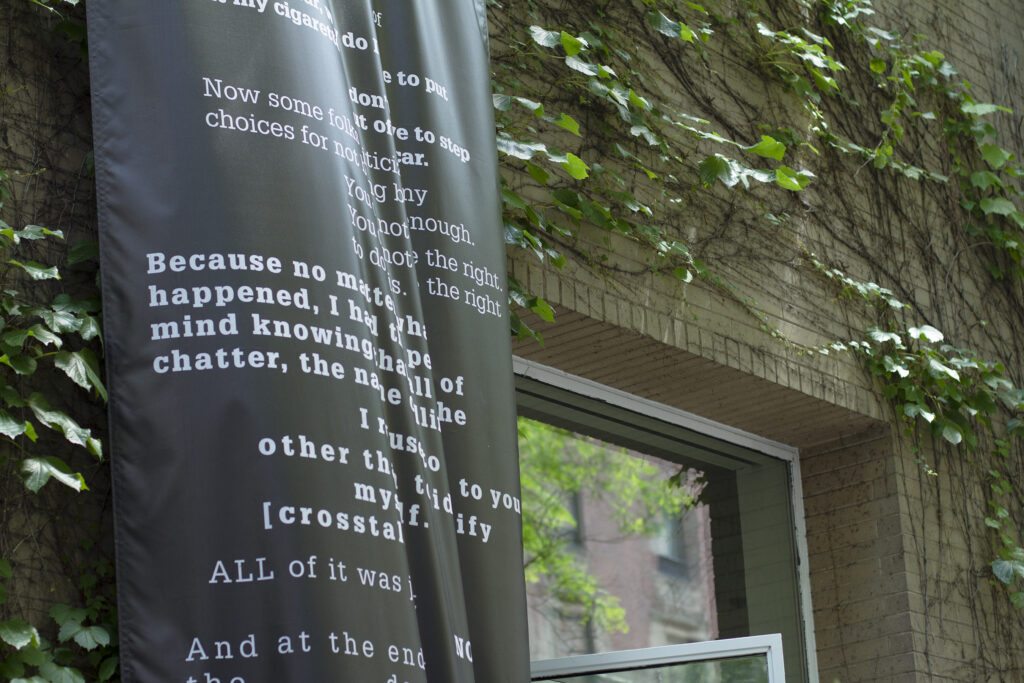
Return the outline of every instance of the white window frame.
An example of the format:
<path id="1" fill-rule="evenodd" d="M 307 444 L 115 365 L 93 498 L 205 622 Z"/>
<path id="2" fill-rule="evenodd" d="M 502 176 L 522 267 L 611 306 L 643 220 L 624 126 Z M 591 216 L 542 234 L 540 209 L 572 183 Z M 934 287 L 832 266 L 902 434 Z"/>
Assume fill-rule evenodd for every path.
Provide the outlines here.
<path id="1" fill-rule="evenodd" d="M 782 634 L 767 634 L 746 637 L 595 654 L 570 657 L 533 662 L 531 668 L 531 681 L 546 681 L 557 677 L 604 673 L 610 673 L 671 666 L 678 664 L 762 655 L 766 657 L 769 683 L 785 683 L 785 672 L 782 651 Z"/>
<path id="2" fill-rule="evenodd" d="M 529 360 L 513 355 L 513 368 L 515 375 L 687 429 L 701 435 L 787 462 L 790 472 L 790 494 L 794 541 L 796 550 L 798 592 L 808 679 L 811 683 L 819 683 L 813 622 L 813 611 L 810 588 L 809 565 L 798 449 L 676 408 L 647 399 Z M 712 652 L 718 643 L 746 640 L 741 638 L 667 647 L 703 647 L 705 652 Z M 649 648 L 636 652 L 649 652 L 661 648 Z M 778 648 L 781 654 L 781 635 Z"/>

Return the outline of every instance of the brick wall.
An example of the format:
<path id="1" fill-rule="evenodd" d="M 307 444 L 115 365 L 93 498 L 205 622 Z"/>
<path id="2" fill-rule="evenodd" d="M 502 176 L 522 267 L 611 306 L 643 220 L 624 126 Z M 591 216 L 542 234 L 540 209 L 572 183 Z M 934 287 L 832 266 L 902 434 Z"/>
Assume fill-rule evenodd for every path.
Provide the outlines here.
<path id="1" fill-rule="evenodd" d="M 770 339 L 751 316 L 720 292 L 696 283 L 684 285 L 651 274 L 634 245 L 614 239 L 608 255 L 616 269 L 603 275 L 573 264 L 558 272 L 516 254 L 508 263 L 511 274 L 554 305 L 560 319 L 553 327 L 540 326 L 546 344 L 525 341 L 515 347 L 519 355 L 800 448 L 818 661 L 822 682 L 1024 680 L 1024 621 L 999 587 L 991 585 L 991 537 L 984 524 L 988 494 L 986 476 L 964 453 L 933 444 L 925 431 L 909 437 L 858 362 L 846 355 L 798 355 Z M 972 248 L 963 236 L 958 210 L 941 189 L 883 179 L 878 185 L 869 179 L 852 187 L 835 185 L 837 178 L 821 177 L 805 196 L 808 211 L 829 212 L 841 193 L 852 213 L 835 216 L 835 222 L 797 219 L 792 227 L 810 249 L 827 256 L 855 276 L 889 285 L 897 279 L 914 284 L 896 295 L 914 304 L 916 320 L 938 325 L 958 344 L 971 347 L 1014 368 L 1024 367 L 1024 350 L 1007 309 L 1019 305 L 1019 298 L 999 298 L 985 277 L 970 269 L 960 254 Z M 1014 0 L 876 2 L 879 13 L 870 23 L 909 34 L 925 33 L 924 46 L 942 51 L 970 83 L 976 99 L 1024 110 L 1024 13 Z M 800 343 L 817 344 L 861 330 L 870 322 L 852 307 L 836 304 L 833 291 L 793 265 L 794 252 L 774 251 L 764 262 L 730 249 L 730 243 L 753 239 L 740 218 L 731 224 L 723 195 L 703 195 L 691 233 L 698 236 L 702 226 L 724 220 L 722 243 L 710 247 L 723 276 L 749 294 L 785 335 Z M 992 118 L 1004 147 L 1024 151 L 1024 116 L 1000 114 Z M 894 271 L 865 257 L 872 252 L 893 257 Z M 737 89 L 749 86 L 750 76 L 737 73 Z M 922 156 L 937 161 L 943 157 L 936 149 Z"/>

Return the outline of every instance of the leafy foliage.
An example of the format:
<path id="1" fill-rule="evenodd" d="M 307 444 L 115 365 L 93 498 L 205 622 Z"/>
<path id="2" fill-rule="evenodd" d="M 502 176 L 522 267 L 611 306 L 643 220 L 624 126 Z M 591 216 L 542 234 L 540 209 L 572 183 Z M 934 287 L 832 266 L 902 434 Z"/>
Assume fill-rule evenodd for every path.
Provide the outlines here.
<path id="1" fill-rule="evenodd" d="M 98 353 L 100 340 L 99 297 L 75 298 L 63 290 L 58 267 L 34 260 L 50 246 L 63 240 L 63 233 L 36 225 L 14 228 L 0 217 L 0 283 L 0 407 L 0 464 L 15 465 L 27 490 L 36 495 L 51 481 L 77 492 L 87 489 L 85 477 L 71 467 L 67 454 L 79 451 L 100 460 L 103 454 L 100 439 L 65 410 L 69 396 L 107 398 Z M 116 618 L 112 595 L 113 567 L 101 558 L 75 582 L 82 606 L 56 605 L 50 610 L 51 624 L 34 624 L 17 617 L 0 620 L 0 677 L 13 681 L 76 683 L 113 680 L 117 673 Z M 9 601 L 7 585 L 18 568 L 0 557 L 0 607 Z M 12 174 L 0 168 L 0 212 L 12 197 Z M 70 252 L 68 264 L 91 256 L 91 247 L 77 244 Z M 62 556 L 77 551 L 63 547 Z"/>

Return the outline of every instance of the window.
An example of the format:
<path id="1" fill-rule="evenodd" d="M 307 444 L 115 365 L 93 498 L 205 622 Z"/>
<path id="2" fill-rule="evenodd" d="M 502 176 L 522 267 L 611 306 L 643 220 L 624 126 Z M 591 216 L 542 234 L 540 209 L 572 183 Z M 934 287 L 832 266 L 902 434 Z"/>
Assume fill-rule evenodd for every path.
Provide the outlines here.
<path id="1" fill-rule="evenodd" d="M 794 512 L 795 451 L 563 373 L 517 359 L 524 517 L 532 658 L 541 660 L 690 643 L 699 643 L 779 633 L 789 680 L 808 680 L 808 652 L 812 650 L 806 577 L 800 577 L 800 512 Z M 648 680 L 628 678 L 578 680 Z"/>

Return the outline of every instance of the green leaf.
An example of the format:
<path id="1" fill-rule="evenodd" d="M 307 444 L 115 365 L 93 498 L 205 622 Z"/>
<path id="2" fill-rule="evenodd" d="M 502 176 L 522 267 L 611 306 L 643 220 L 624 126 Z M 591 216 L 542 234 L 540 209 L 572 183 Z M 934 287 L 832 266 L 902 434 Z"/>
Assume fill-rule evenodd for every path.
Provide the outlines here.
<path id="1" fill-rule="evenodd" d="M 884 60 L 877 58 L 871 60 L 869 65 L 872 72 L 880 73 L 880 74 L 885 72 L 887 68 L 887 64 Z"/>
<path id="2" fill-rule="evenodd" d="M 1006 216 L 1014 212 L 1016 208 L 1012 202 L 1003 198 L 984 198 L 979 201 L 979 206 L 986 215 L 995 214 Z"/>
<path id="3" fill-rule="evenodd" d="M 104 660 L 103 661 L 97 671 L 98 679 L 101 681 L 109 680 L 115 673 L 120 659 L 115 655 Z"/>
<path id="4" fill-rule="evenodd" d="M 89 448 L 89 442 L 92 438 L 90 431 L 81 427 L 70 417 L 61 411 L 50 408 L 44 396 L 38 392 L 35 392 L 28 397 L 26 403 L 33 412 L 37 419 L 48 427 L 63 434 L 67 440 L 74 444 Z"/>
<path id="5" fill-rule="evenodd" d="M 716 179 L 722 179 L 723 183 L 731 187 L 735 182 L 732 178 L 729 165 L 724 157 L 716 154 L 705 159 L 698 164 L 698 168 L 701 179 L 705 186 L 709 186 L 713 185 Z"/>
<path id="6" fill-rule="evenodd" d="M 559 118 L 555 122 L 555 124 L 562 128 L 568 130 L 578 136 L 581 136 L 579 125 L 572 117 L 562 113 Z"/>
<path id="7" fill-rule="evenodd" d="M 29 240 L 36 240 L 51 236 L 63 239 L 63 233 L 60 231 L 54 231 L 44 227 L 36 225 L 28 225 L 15 233 L 17 238 Z M 18 239 L 14 240 L 17 244 Z"/>
<path id="8" fill-rule="evenodd" d="M 19 267 L 27 273 L 33 280 L 61 279 L 57 267 L 47 267 L 34 261 L 22 262 L 11 259 L 8 263 Z"/>
<path id="9" fill-rule="evenodd" d="M 82 628 L 74 634 L 73 639 L 78 645 L 87 650 L 92 650 L 98 647 L 109 645 L 111 639 L 108 631 L 103 626 L 89 626 Z"/>
<path id="10" fill-rule="evenodd" d="M 883 358 L 883 365 L 886 371 L 892 374 L 897 374 L 902 378 L 907 377 L 910 373 L 906 367 L 894 357 L 886 354 Z"/>
<path id="11" fill-rule="evenodd" d="M 0 363 L 7 365 L 13 369 L 17 374 L 24 375 L 30 375 L 34 373 L 38 365 L 37 361 L 33 358 L 19 355 L 11 357 L 6 353 L 0 357 Z"/>
<path id="12" fill-rule="evenodd" d="M 945 440 L 954 445 L 958 445 L 963 440 L 963 435 L 959 427 L 953 423 L 943 420 L 944 421 L 939 421 L 941 437 Z"/>
<path id="13" fill-rule="evenodd" d="M 530 27 L 530 33 L 533 40 L 538 44 L 544 47 L 552 48 L 560 44 L 561 36 L 559 32 L 546 30 L 535 25 Z"/>
<path id="14" fill-rule="evenodd" d="M 28 330 L 22 329 L 10 329 L 2 334 L 3 343 L 16 348 L 22 347 L 29 334 Z"/>
<path id="15" fill-rule="evenodd" d="M 786 151 L 786 146 L 782 143 L 767 135 L 762 135 L 760 143 L 746 149 L 762 157 L 771 158 L 780 161 L 782 160 Z"/>
<path id="16" fill-rule="evenodd" d="M 961 111 L 967 114 L 978 116 L 990 114 L 999 111 L 1012 114 L 1012 110 L 1004 107 L 989 103 L 982 103 L 964 102 L 961 106 Z"/>
<path id="17" fill-rule="evenodd" d="M 28 329 L 28 334 L 40 342 L 45 345 L 53 345 L 59 348 L 63 345 L 63 339 L 42 325 L 36 324 Z"/>
<path id="18" fill-rule="evenodd" d="M 1024 562 L 1013 560 L 998 559 L 992 562 L 993 574 L 1002 582 L 1006 584 L 1012 584 L 1017 576 L 1024 577 Z"/>
<path id="19" fill-rule="evenodd" d="M 19 650 L 31 644 L 38 645 L 39 641 L 39 636 L 38 632 L 35 628 L 24 621 L 19 619 L 0 621 L 0 639 L 15 649 Z"/>
<path id="20" fill-rule="evenodd" d="M 99 247 L 97 242 L 93 241 L 83 241 L 77 243 L 70 248 L 68 252 L 67 261 L 68 266 L 86 261 L 99 259 Z"/>
<path id="21" fill-rule="evenodd" d="M 80 623 L 88 617 L 88 613 L 85 609 L 72 607 L 63 603 L 58 603 L 51 607 L 49 614 L 59 626 L 63 626 L 70 621 Z"/>
<path id="22" fill-rule="evenodd" d="M 1012 157 L 1010 153 L 997 145 L 986 143 L 981 146 L 981 153 L 982 157 L 993 169 L 997 170 L 1003 167 Z"/>
<path id="23" fill-rule="evenodd" d="M 562 162 L 562 166 L 570 176 L 578 180 L 586 179 L 589 175 L 588 166 L 580 158 L 569 152 L 566 161 Z"/>
<path id="24" fill-rule="evenodd" d="M 577 55 L 581 50 L 587 47 L 587 43 L 584 41 L 571 35 L 564 31 L 562 31 L 560 35 L 560 41 L 568 56 Z"/>
<path id="25" fill-rule="evenodd" d="M 924 325 L 920 327 L 912 327 L 908 329 L 910 337 L 919 340 L 923 338 L 932 343 L 936 343 L 943 340 L 944 336 L 940 331 L 929 325 Z"/>
<path id="26" fill-rule="evenodd" d="M 54 357 L 54 364 L 78 385 L 87 390 L 95 390 L 103 400 L 107 401 L 107 392 L 104 386 L 100 373 L 98 360 L 91 350 L 86 348 L 79 351 L 60 351 Z"/>
<path id="27" fill-rule="evenodd" d="M 872 326 L 867 330 L 870 337 L 877 342 L 881 343 L 892 342 L 898 347 L 902 347 L 902 342 L 900 337 L 898 334 L 891 332 L 887 332 Z"/>
<path id="28" fill-rule="evenodd" d="M 928 368 L 932 375 L 938 378 L 945 376 L 958 382 L 960 379 L 959 373 L 933 358 L 928 360 Z"/>
<path id="29" fill-rule="evenodd" d="M 809 183 L 811 175 L 809 172 L 797 172 L 787 166 L 782 165 L 776 171 L 776 180 L 777 184 L 785 189 L 793 191 L 800 191 Z"/>
<path id="30" fill-rule="evenodd" d="M 922 404 L 916 403 L 908 403 L 903 406 L 904 413 L 907 417 L 914 418 L 920 416 L 928 422 L 930 423 L 935 420 L 935 414 L 927 409 L 927 407 Z"/>
<path id="31" fill-rule="evenodd" d="M 675 38 L 682 38 L 689 42 L 693 42 L 693 33 L 685 24 L 678 22 L 672 20 L 659 11 L 653 11 L 647 14 L 647 21 L 655 30 L 664 35 Z"/>
<path id="32" fill-rule="evenodd" d="M 76 491 L 80 491 L 87 488 L 81 475 L 77 473 L 71 473 L 67 465 L 57 457 L 52 456 L 45 458 L 27 458 L 22 463 L 22 472 L 24 479 L 24 485 L 33 492 L 37 492 L 48 482 L 51 477 Z"/>
<path id="33" fill-rule="evenodd" d="M 81 318 L 81 324 L 79 328 L 79 333 L 83 340 L 87 341 L 96 338 L 102 339 L 102 332 L 100 324 L 97 318 L 93 316 L 86 315 Z"/>
<path id="34" fill-rule="evenodd" d="M 570 55 L 565 58 L 565 64 L 572 69 L 588 76 L 597 76 L 600 72 L 598 67 L 582 60 L 578 57 L 574 55 Z"/>
<path id="35" fill-rule="evenodd" d="M 28 423 L 14 419 L 7 411 L 0 410 L 0 434 L 12 440 L 25 433 Z"/>
<path id="36" fill-rule="evenodd" d="M 539 316 L 543 320 L 547 322 L 554 322 L 555 316 L 553 308 L 545 301 L 543 299 L 537 298 L 534 304 L 530 306 L 530 310 Z"/>
<path id="37" fill-rule="evenodd" d="M 86 680 L 80 672 L 74 668 L 61 666 L 52 662 L 48 662 L 39 668 L 39 672 L 43 676 L 51 683 L 86 683 Z"/>
<path id="38" fill-rule="evenodd" d="M 530 175 L 538 182 L 543 185 L 547 184 L 550 177 L 550 173 L 541 167 L 529 162 L 527 164 L 527 169 Z"/>
<path id="39" fill-rule="evenodd" d="M 530 160 L 537 152 L 547 152 L 547 147 L 543 143 L 537 142 L 523 142 L 514 140 L 506 136 L 499 135 L 496 140 L 498 151 L 513 157 L 525 160 Z"/>
<path id="40" fill-rule="evenodd" d="M 971 174 L 970 179 L 971 185 L 979 189 L 986 189 L 990 187 L 1003 188 L 1004 185 L 997 175 L 989 171 L 979 171 Z"/>

